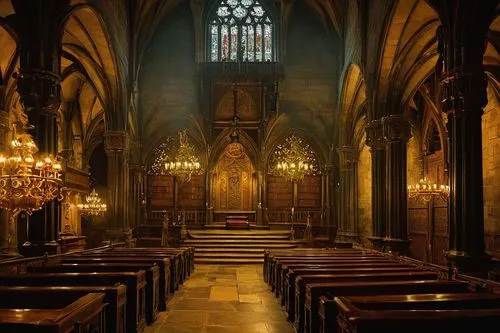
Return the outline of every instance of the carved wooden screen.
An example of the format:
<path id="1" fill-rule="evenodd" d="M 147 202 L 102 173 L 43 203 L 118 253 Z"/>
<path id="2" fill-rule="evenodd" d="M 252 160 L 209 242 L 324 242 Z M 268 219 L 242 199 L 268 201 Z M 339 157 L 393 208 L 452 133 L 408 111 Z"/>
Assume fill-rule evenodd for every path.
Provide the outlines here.
<path id="1" fill-rule="evenodd" d="M 256 181 L 253 165 L 244 150 L 242 145 L 238 143 L 231 143 L 224 151 L 214 169 L 212 180 L 212 198 L 215 203 L 215 209 L 219 211 L 250 211 L 255 209 L 255 199 L 254 192 Z"/>

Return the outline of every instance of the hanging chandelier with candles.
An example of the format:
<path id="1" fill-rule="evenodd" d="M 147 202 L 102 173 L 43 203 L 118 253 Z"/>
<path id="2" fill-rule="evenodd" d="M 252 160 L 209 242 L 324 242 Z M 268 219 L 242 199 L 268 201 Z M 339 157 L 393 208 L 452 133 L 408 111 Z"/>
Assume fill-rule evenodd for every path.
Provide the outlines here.
<path id="1" fill-rule="evenodd" d="M 291 135 L 285 139 L 283 143 L 278 145 L 271 156 L 270 165 L 270 172 L 272 175 L 285 177 L 291 181 L 302 181 L 306 175 L 317 175 L 319 171 L 318 163 L 314 153 L 308 144 L 304 142 L 301 138 L 295 135 Z"/>
<path id="2" fill-rule="evenodd" d="M 433 197 L 440 197 L 444 200 L 447 200 L 449 196 L 449 185 L 439 185 L 431 182 L 425 177 L 420 180 L 418 184 L 408 186 L 408 197 L 411 198 L 421 199 L 425 202 L 429 202 Z"/>
<path id="3" fill-rule="evenodd" d="M 78 208 L 81 215 L 90 216 L 96 216 L 104 214 L 107 210 L 107 206 L 105 203 L 101 202 L 102 200 L 97 193 L 94 188 L 91 193 L 87 195 L 84 202 L 77 205 Z"/>
<path id="4" fill-rule="evenodd" d="M 173 152 L 171 156 L 167 156 L 164 163 L 165 173 L 177 178 L 180 182 L 190 182 L 193 175 L 201 175 L 203 172 L 196 148 L 190 141 L 187 134 L 187 130 L 183 129 L 178 133 L 179 139 L 179 145 L 178 150 Z"/>
<path id="5" fill-rule="evenodd" d="M 0 155 L 0 207 L 11 212 L 18 212 L 23 211 L 30 215 L 33 211 L 41 209 L 45 203 L 55 199 L 62 200 L 63 196 L 62 163 L 61 159 L 48 155 L 44 157 L 34 157 L 39 150 L 30 134 L 17 134 L 14 126 L 13 134 L 13 138 L 10 145 L 10 155 Z"/>

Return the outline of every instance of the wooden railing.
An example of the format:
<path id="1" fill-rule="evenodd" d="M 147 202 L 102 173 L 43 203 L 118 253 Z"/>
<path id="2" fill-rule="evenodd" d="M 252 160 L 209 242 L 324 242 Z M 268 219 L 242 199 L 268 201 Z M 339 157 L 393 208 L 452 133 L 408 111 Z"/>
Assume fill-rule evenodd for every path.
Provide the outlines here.
<path id="1" fill-rule="evenodd" d="M 323 225 L 324 223 L 321 209 L 307 209 L 299 208 L 294 210 L 294 223 L 307 223 L 308 218 L 310 215 L 310 220 L 312 225 Z M 285 208 L 271 209 L 267 209 L 268 219 L 270 223 L 291 223 L 291 215 L 292 213 L 290 208 Z"/>
<path id="2" fill-rule="evenodd" d="M 169 223 L 175 224 L 183 222 L 188 226 L 197 226 L 204 225 L 206 221 L 206 210 L 153 210 L 148 213 L 148 224 L 162 224 L 164 220 L 166 214 L 168 218 Z"/>

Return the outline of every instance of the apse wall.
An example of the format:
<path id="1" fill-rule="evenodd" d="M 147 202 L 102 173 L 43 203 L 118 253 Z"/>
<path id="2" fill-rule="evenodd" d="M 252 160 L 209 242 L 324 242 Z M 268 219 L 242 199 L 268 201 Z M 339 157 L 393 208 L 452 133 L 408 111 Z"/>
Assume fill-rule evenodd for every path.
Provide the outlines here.
<path id="1" fill-rule="evenodd" d="M 142 131 L 141 135 L 146 147 L 167 135 L 171 135 L 181 128 L 186 126 L 187 117 L 198 112 L 198 81 L 195 63 L 195 30 L 189 2 L 184 2 L 166 14 L 157 28 L 146 52 L 141 71 L 139 84 L 140 98 L 140 122 Z"/>
<path id="2" fill-rule="evenodd" d="M 286 50 L 283 61 L 285 75 L 280 88 L 280 110 L 288 115 L 292 127 L 304 127 L 313 131 L 317 135 L 328 142 L 332 138 L 333 113 L 336 103 L 339 72 L 339 59 L 341 52 L 339 40 L 332 28 L 328 32 L 319 19 L 309 6 L 300 1 L 294 3 L 286 37 Z"/>

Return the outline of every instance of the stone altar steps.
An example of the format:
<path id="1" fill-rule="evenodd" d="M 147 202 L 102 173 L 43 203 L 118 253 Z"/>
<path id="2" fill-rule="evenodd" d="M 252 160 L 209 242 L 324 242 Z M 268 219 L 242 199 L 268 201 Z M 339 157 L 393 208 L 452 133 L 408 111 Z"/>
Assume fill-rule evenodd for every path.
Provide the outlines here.
<path id="1" fill-rule="evenodd" d="M 193 246 L 196 248 L 195 257 L 195 263 L 202 264 L 262 264 L 265 249 L 289 249 L 297 247 L 301 245 L 301 241 L 293 240 L 290 239 L 291 233 L 287 230 L 216 230 L 190 230 L 182 245 L 189 246 Z"/>

